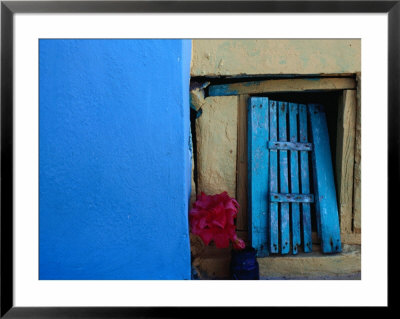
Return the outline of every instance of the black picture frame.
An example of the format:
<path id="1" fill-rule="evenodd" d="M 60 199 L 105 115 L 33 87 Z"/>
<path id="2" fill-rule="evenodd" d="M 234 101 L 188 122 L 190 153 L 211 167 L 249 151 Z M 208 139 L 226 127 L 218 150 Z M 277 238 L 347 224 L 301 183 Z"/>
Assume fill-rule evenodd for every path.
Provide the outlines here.
<path id="1" fill-rule="evenodd" d="M 280 13 L 388 13 L 388 173 L 388 214 L 396 209 L 397 190 L 399 186 L 399 158 L 400 128 L 398 124 L 400 95 L 400 1 L 278 1 L 273 1 L 1 1 L 1 165 L 1 216 L 0 223 L 1 239 L 0 318 L 100 318 L 189 317 L 200 312 L 198 308 L 195 312 L 191 307 L 144 308 L 138 307 L 34 307 L 30 308 L 14 307 L 13 302 L 13 116 L 13 17 L 15 13 L 99 13 L 140 12 L 184 13 L 215 12 L 240 12 L 253 13 L 257 12 Z M 220 308 L 212 310 L 213 315 L 223 315 L 224 309 Z M 234 311 L 240 314 L 244 309 Z M 299 315 L 299 308 L 295 314 Z M 387 304 L 390 306 L 390 297 Z"/>

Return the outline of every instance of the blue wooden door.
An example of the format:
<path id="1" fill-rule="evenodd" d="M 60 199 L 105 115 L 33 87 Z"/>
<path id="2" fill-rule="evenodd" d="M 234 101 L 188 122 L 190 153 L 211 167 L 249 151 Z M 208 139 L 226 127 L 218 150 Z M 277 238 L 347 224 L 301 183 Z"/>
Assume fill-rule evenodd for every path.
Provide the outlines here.
<path id="1" fill-rule="evenodd" d="M 308 105 L 269 100 L 265 97 L 252 97 L 248 106 L 249 187 L 250 239 L 252 246 L 257 249 L 259 257 L 266 256 L 270 253 L 297 254 L 301 245 L 304 252 L 312 252 L 311 229 L 311 205 L 315 205 L 318 235 L 321 240 L 322 252 L 327 253 L 341 252 L 340 231 L 332 164 L 325 113 L 322 106 L 313 104 Z M 315 194 L 310 194 L 310 181 L 313 176 Z M 310 153 L 312 160 L 312 168 L 308 165 Z M 309 138 L 308 130 L 309 126 L 311 134 Z"/>

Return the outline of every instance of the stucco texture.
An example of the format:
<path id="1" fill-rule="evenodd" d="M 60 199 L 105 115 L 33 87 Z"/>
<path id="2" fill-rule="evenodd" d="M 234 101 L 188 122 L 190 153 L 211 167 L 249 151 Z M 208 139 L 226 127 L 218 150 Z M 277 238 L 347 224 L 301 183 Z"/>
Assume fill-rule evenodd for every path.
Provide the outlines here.
<path id="1" fill-rule="evenodd" d="M 39 41 L 40 70 L 39 140 L 39 279 L 190 279 L 190 250 L 187 212 L 190 190 L 191 163 L 189 149 L 189 88 L 191 40 L 49 40 Z"/>
<path id="2" fill-rule="evenodd" d="M 332 74 L 353 73 L 361 71 L 361 40 L 355 39 L 338 40 L 334 39 L 296 39 L 284 40 L 280 39 L 240 40 L 195 39 L 193 43 L 193 58 L 191 70 L 191 76 L 230 76 L 253 75 L 290 75 L 301 74 L 305 75 L 312 74 Z"/>
<path id="3" fill-rule="evenodd" d="M 205 99 L 202 108 L 202 114 L 196 121 L 197 159 L 197 170 L 198 174 L 197 187 L 198 193 L 203 192 L 209 195 L 220 193 L 226 190 L 231 197 L 236 197 L 236 167 L 237 145 L 237 135 L 238 97 L 234 96 L 226 97 L 209 97 Z"/>

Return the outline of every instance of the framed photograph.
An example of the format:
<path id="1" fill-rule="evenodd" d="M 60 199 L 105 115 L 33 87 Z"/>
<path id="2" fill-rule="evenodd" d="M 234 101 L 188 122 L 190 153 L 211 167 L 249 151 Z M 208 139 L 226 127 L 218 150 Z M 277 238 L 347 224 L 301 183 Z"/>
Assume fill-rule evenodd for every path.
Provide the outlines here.
<path id="1" fill-rule="evenodd" d="M 194 310 L 207 313 L 209 307 L 389 306 L 388 225 L 398 185 L 399 52 L 400 4 L 396 1 L 1 1 L 1 318 L 51 317 L 187 317 Z"/>

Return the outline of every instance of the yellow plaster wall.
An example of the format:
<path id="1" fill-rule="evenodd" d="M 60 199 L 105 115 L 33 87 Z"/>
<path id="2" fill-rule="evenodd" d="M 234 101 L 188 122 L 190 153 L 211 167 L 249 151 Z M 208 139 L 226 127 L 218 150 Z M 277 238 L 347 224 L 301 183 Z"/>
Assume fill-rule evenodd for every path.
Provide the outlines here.
<path id="1" fill-rule="evenodd" d="M 284 40 L 280 39 L 266 40 L 230 40 L 196 39 L 193 43 L 191 76 L 223 76 L 290 74 L 330 74 L 353 73 L 361 71 L 361 39 L 340 40 L 302 39 Z"/>
<path id="2" fill-rule="evenodd" d="M 216 194 L 225 191 L 232 197 L 236 197 L 236 168 L 237 146 L 237 124 L 238 96 L 223 96 L 221 97 L 209 97 L 205 99 L 202 108 L 202 114 L 196 121 L 197 159 L 197 171 L 198 175 L 197 186 L 198 193 L 203 192 L 210 195 Z"/>

